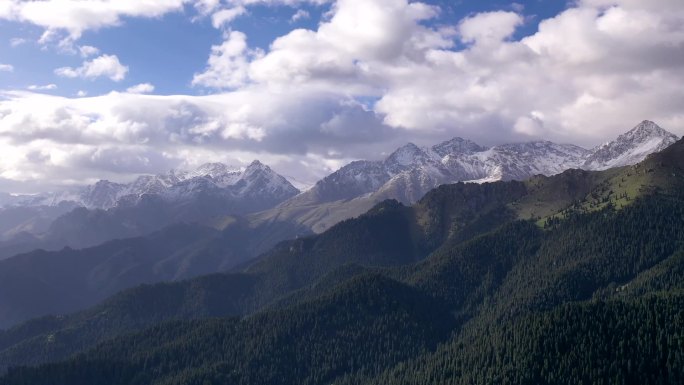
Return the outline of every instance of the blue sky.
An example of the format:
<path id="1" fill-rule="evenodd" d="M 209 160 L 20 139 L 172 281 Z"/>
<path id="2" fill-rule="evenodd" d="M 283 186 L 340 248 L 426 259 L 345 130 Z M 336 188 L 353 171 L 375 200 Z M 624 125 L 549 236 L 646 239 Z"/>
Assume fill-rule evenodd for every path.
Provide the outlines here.
<path id="1" fill-rule="evenodd" d="M 310 184 L 354 159 L 379 159 L 409 141 L 426 146 L 458 135 L 486 145 L 544 139 L 592 147 L 625 131 L 647 118 L 678 134 L 684 133 L 684 90 L 684 4 L 679 0 L 468 1 L 348 0 L 157 0 L 149 3 L 132 0 L 4 0 L 0 2 L 0 190 L 31 190 L 94 182 L 101 177 L 124 182 L 139 174 L 191 167 L 215 160 L 242 166 L 258 158 L 282 173 Z"/>

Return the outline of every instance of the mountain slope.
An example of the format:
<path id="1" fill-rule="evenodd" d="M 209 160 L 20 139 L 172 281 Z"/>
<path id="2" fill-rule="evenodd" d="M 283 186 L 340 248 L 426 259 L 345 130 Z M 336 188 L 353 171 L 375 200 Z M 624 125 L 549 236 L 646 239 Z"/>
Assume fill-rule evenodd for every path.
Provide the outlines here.
<path id="1" fill-rule="evenodd" d="M 227 271 L 250 260 L 271 243 L 268 229 L 251 228 L 243 219 L 235 218 L 232 223 L 225 223 L 222 230 L 198 225 L 178 224 L 170 226 L 146 236 L 110 241 L 98 246 L 78 250 L 67 248 L 57 251 L 47 251 L 39 250 L 0 261 L 0 327 L 7 327 L 34 317 L 52 314 L 64 314 L 89 307 L 121 290 L 145 283 L 183 280 L 201 275 Z M 301 228 L 282 229 L 284 237 L 294 237 L 300 234 Z"/>
<path id="2" fill-rule="evenodd" d="M 368 266 L 395 266 L 420 260 L 450 237 L 465 239 L 516 217 L 501 205 L 514 196 L 520 196 L 525 190 L 521 183 L 516 182 L 511 185 L 505 184 L 455 186 L 454 196 L 459 196 L 455 201 L 450 194 L 437 194 L 419 208 L 411 209 L 396 202 L 387 202 L 357 219 L 342 222 L 322 235 L 285 242 L 262 256 L 259 261 L 246 269 L 243 273 L 202 278 L 167 285 L 145 286 L 122 293 L 101 306 L 108 310 L 97 309 L 66 317 L 52 317 L 13 328 L 0 338 L 1 361 L 9 363 L 27 359 L 25 353 L 39 361 L 61 356 L 80 346 L 87 346 L 107 336 L 140 328 L 163 319 L 181 319 L 205 316 L 243 315 L 256 311 L 310 285 L 350 263 Z M 61 344 L 45 346 L 42 336 L 54 335 L 70 342 L 71 350 Z M 151 298 L 179 310 L 165 311 L 142 305 Z M 139 316 L 132 317 L 118 309 L 122 306 L 109 304 L 125 304 L 124 309 L 141 309 Z M 461 205 L 459 201 L 476 198 L 470 205 Z M 15 335 L 25 335 L 25 342 L 17 343 Z M 22 280 L 25 289 L 33 285 L 32 280 Z M 34 302 L 24 299 L 22 303 L 25 309 Z M 37 356 L 33 353 L 40 346 L 43 353 Z M 149 270 L 128 268 L 129 272 Z M 1 341 L 16 340 L 4 346 Z M 58 262 L 60 255 L 51 255 Z M 128 329 L 121 330 L 121 325 L 127 325 Z M 440 219 L 429 222 L 426 218 Z M 115 262 L 117 258 L 104 258 Z M 190 313 L 182 309 L 194 309 Z"/>
<path id="3" fill-rule="evenodd" d="M 681 198 L 651 195 L 617 212 L 584 213 L 545 231 L 528 222 L 515 222 L 463 242 L 446 243 L 423 262 L 399 268 L 383 269 L 372 275 L 356 275 L 301 302 L 295 301 L 279 310 L 271 310 L 240 320 L 209 320 L 186 323 L 161 324 L 147 331 L 115 339 L 64 363 L 11 371 L 0 383 L 9 384 L 46 382 L 62 384 L 90 381 L 104 384 L 135 383 L 279 383 L 283 384 L 346 383 L 390 384 L 498 382 L 503 374 L 514 383 L 559 383 L 600 383 L 606 374 L 638 379 L 643 384 L 673 383 L 682 378 L 681 366 L 684 350 L 678 342 L 682 335 L 682 298 L 674 286 L 660 286 L 660 293 L 650 291 L 637 297 L 618 297 L 614 282 L 632 282 L 668 260 L 673 261 L 684 251 L 684 203 Z M 619 255 L 619 263 L 634 270 L 613 268 L 615 249 L 609 245 L 627 241 L 647 247 L 626 247 Z M 564 238 L 579 251 L 575 254 L 553 248 Z M 595 293 L 611 293 L 614 297 L 591 300 Z M 623 234 L 612 234 L 618 223 L 626 230 Z M 57 334 L 45 343 L 48 347 L 62 336 Z M 666 248 L 651 248 L 671 239 Z M 661 221 L 669 226 L 653 226 Z"/>
<path id="4" fill-rule="evenodd" d="M 416 290 L 381 276 L 363 276 L 354 279 L 331 293 L 309 303 L 295 306 L 289 309 L 257 315 L 241 321 L 230 319 L 205 322 L 180 322 L 166 325 L 149 331 L 145 339 L 137 339 L 134 345 L 111 344 L 112 350 L 79 358 L 82 362 L 103 363 L 113 370 L 113 376 L 95 372 L 88 374 L 76 371 L 65 376 L 61 374 L 52 379 L 57 383 L 66 378 L 72 383 L 102 382 L 122 384 L 145 383 L 184 383 L 285 384 L 292 383 L 307 384 L 326 383 L 345 373 L 361 368 L 370 374 L 376 372 L 379 367 L 365 367 L 390 346 L 396 349 L 396 353 L 385 358 L 381 364 L 389 365 L 430 348 L 449 331 L 448 313 L 438 303 Z M 152 362 L 168 364 L 178 369 L 155 374 L 145 369 Z M 312 349 L 312 344 L 347 345 L 345 350 Z M 314 361 L 318 369 L 308 375 L 300 372 L 298 368 L 310 366 Z M 140 349 L 156 349 L 155 358 L 138 355 Z M 216 367 L 227 368 L 225 374 L 213 373 Z M 22 372 L 13 372 L 10 377 L 24 377 Z M 291 336 L 304 334 L 309 337 L 300 339 Z M 435 323 L 433 319 L 445 319 L 444 323 Z M 384 330 L 381 336 L 376 335 L 375 330 Z M 188 355 L 178 356 L 179 351 L 185 351 Z M 260 343 L 254 345 L 256 335 Z M 283 371 L 283 366 L 293 369 Z"/>

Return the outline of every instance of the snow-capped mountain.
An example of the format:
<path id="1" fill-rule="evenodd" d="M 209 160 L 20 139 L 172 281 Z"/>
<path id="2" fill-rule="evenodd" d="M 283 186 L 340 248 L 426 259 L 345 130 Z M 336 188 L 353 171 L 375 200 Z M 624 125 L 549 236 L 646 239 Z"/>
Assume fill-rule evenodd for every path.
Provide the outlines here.
<path id="1" fill-rule="evenodd" d="M 442 158 L 452 154 L 471 154 L 485 151 L 487 148 L 479 145 L 469 140 L 457 137 L 453 138 L 453 139 L 443 142 L 432 147 L 431 150 L 435 152 L 438 156 Z"/>
<path id="2" fill-rule="evenodd" d="M 416 202 L 428 191 L 442 184 L 464 181 L 476 181 L 480 182 L 500 180 L 524 179 L 537 174 L 549 175 L 559 173 L 569 168 L 577 168 L 582 164 L 589 151 L 573 145 L 561 145 L 545 141 L 501 145 L 488 149 L 474 144 L 470 146 L 449 146 L 453 143 L 465 140 L 456 138 L 449 141 L 422 150 L 420 154 L 415 153 L 413 162 L 405 158 L 403 168 L 400 172 L 394 172 L 392 176 L 374 195 L 384 198 L 394 198 L 406 203 Z M 392 161 L 388 158 L 387 163 Z"/>
<path id="3" fill-rule="evenodd" d="M 483 182 L 501 180 L 522 180 L 538 174 L 553 175 L 572 168 L 595 170 L 634 164 L 642 160 L 649 154 L 663 149 L 676 141 L 677 137 L 649 121 L 644 121 L 632 130 L 620 136 L 614 141 L 591 150 L 568 144 L 558 144 L 547 141 L 507 144 L 486 148 L 466 139 L 455 138 L 428 148 L 422 148 L 410 143 L 398 149 L 383 161 L 372 162 L 366 161 L 354 162 L 318 182 L 311 191 L 320 203 L 344 199 L 352 199 L 365 194 L 374 194 L 380 197 L 398 199 L 406 203 L 411 203 L 421 198 L 424 193 L 441 184 L 463 181 Z"/>
<path id="4" fill-rule="evenodd" d="M 427 191 L 442 184 L 463 181 L 485 181 L 523 179 L 539 174 L 552 175 L 570 168 L 578 168 L 584 163 L 591 152 L 578 146 L 557 144 L 545 141 L 501 145 L 490 148 L 486 148 L 468 140 L 455 138 L 431 147 L 422 148 L 410 143 L 398 149 L 382 161 L 359 161 L 350 163 L 317 183 L 313 188 L 297 197 L 291 203 L 320 203 L 354 198 L 371 193 L 377 197 L 398 199 L 406 203 L 414 202 L 422 197 Z"/>
<path id="5" fill-rule="evenodd" d="M 631 165 L 639 162 L 645 158 L 649 154 L 661 151 L 674 143 L 678 140 L 677 136 L 663 129 L 653 122 L 645 120 L 627 133 L 621 135 L 615 140 L 604 144 L 595 148 L 583 164 L 583 168 L 591 170 L 604 170 L 610 168 Z"/>
<path id="6" fill-rule="evenodd" d="M 382 161 L 355 161 L 319 181 L 314 187 L 282 204 L 270 213 L 260 213 L 259 220 L 278 217 L 306 224 L 316 231 L 322 231 L 338 221 L 362 213 L 375 203 L 385 199 L 396 199 L 409 204 L 418 200 L 428 191 L 442 184 L 455 183 L 460 181 L 481 183 L 502 180 L 523 180 L 535 175 L 554 175 L 573 168 L 597 170 L 634 164 L 644 159 L 649 154 L 663 149 L 676 141 L 677 137 L 649 121 L 644 121 L 630 131 L 620 136 L 614 141 L 590 150 L 570 144 L 558 144 L 547 141 L 507 144 L 486 148 L 466 139 L 455 138 L 431 147 L 420 147 L 410 143 L 398 149 Z"/>
<path id="7" fill-rule="evenodd" d="M 172 170 L 167 173 L 156 175 L 144 175 L 127 184 L 116 183 L 104 180 L 82 188 L 29 196 L 20 196 L 5 200 L 9 204 L 23 206 L 54 206 L 62 202 L 72 202 L 90 209 L 107 209 L 123 204 L 127 206 L 134 205 L 145 196 L 153 195 L 173 203 L 196 198 L 200 196 L 211 196 L 229 199 L 249 201 L 249 205 L 267 208 L 275 205 L 299 193 L 286 179 L 259 161 L 255 161 L 246 168 L 231 167 L 220 163 L 207 163 L 192 171 Z M 263 204 L 256 203 L 263 200 Z"/>

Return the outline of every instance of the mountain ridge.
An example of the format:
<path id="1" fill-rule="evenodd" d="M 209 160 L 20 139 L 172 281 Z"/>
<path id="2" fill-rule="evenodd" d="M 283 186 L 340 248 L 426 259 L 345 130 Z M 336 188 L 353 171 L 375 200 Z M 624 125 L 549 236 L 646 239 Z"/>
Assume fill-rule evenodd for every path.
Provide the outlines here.
<path id="1" fill-rule="evenodd" d="M 27 196 L 2 196 L 6 205 L 23 206 L 53 206 L 65 201 L 70 201 L 89 209 L 108 209 L 116 207 L 120 202 L 129 205 L 145 195 L 158 195 L 169 201 L 180 201 L 205 190 L 211 190 L 240 199 L 247 197 L 251 194 L 258 193 L 259 184 L 255 185 L 255 180 L 262 184 L 276 200 L 298 194 L 300 191 L 289 183 L 286 178 L 276 173 L 267 165 L 256 160 L 245 167 L 234 167 L 221 163 L 206 163 L 190 171 L 173 169 L 163 174 L 139 176 L 130 183 L 119 183 L 103 180 L 78 189 Z"/>
<path id="2" fill-rule="evenodd" d="M 320 233 L 341 220 L 359 215 L 385 199 L 396 199 L 408 205 L 417 201 L 428 191 L 440 185 L 459 182 L 481 183 L 502 180 L 523 180 L 540 174 L 548 176 L 557 174 L 569 169 L 601 170 L 638 163 L 651 153 L 662 150 L 677 141 L 678 137 L 650 121 L 645 121 L 610 142 L 590 150 L 570 144 L 558 144 L 548 141 L 537 141 L 507 144 L 486 148 L 466 139 L 457 137 L 430 147 L 420 147 L 412 143 L 402 146 L 380 161 L 356 161 L 348 164 L 319 181 L 311 188 L 267 211 L 250 216 L 257 223 L 274 223 L 284 219 L 307 225 L 315 232 Z"/>

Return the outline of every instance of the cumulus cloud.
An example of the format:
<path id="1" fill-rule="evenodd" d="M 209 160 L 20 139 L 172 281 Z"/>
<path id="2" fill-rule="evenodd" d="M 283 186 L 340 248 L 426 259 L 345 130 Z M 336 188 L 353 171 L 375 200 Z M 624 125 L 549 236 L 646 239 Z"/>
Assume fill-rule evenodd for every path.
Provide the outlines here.
<path id="1" fill-rule="evenodd" d="M 121 64 L 117 56 L 115 55 L 102 55 L 92 60 L 83 62 L 81 66 L 76 68 L 70 67 L 62 67 L 55 70 L 55 74 L 63 77 L 74 78 L 81 77 L 79 78 L 94 79 L 100 77 L 107 77 L 113 81 L 117 82 L 123 80 L 128 72 L 128 67 Z"/>
<path id="2" fill-rule="evenodd" d="M 660 0 L 656 4 L 627 0 L 586 0 L 541 23 L 538 32 L 521 40 L 511 40 L 517 29 L 525 22 L 523 16 L 510 10 L 472 14 L 457 24 L 455 36 L 452 30 L 427 27 L 425 21 L 438 15 L 439 9 L 422 3 L 399 0 L 338 0 L 333 7 L 330 19 L 321 23 L 317 30 L 297 29 L 275 40 L 267 53 L 250 58 L 242 53 L 249 49 L 230 35 L 224 44 L 240 48 L 232 50 L 214 48 L 205 73 L 210 81 L 202 82 L 197 75 L 195 83 L 209 87 L 226 88 L 249 84 L 262 84 L 278 90 L 304 86 L 376 101 L 373 108 L 386 125 L 413 131 L 418 135 L 461 135 L 487 143 L 543 138 L 591 146 L 623 131 L 648 116 L 675 131 L 682 129 L 682 115 L 675 106 L 684 96 L 668 79 L 682 79 L 684 58 L 684 5 L 678 1 Z M 466 48 L 454 49 L 454 36 L 467 44 Z"/>
<path id="3" fill-rule="evenodd" d="M 14 70 L 14 66 L 9 64 L 4 64 L 0 63 L 0 72 L 13 72 Z"/>
<path id="4" fill-rule="evenodd" d="M 340 0 L 335 4 L 332 18 L 328 22 L 322 23 L 317 31 L 298 29 L 274 41 L 269 52 L 251 63 L 249 75 L 254 81 L 273 85 L 298 84 L 315 84 L 347 92 L 362 94 L 374 94 L 388 85 L 382 81 L 386 76 L 401 75 L 392 71 L 421 60 L 427 47 L 449 47 L 454 43 L 436 31 L 423 26 L 421 22 L 435 17 L 439 12 L 438 8 L 421 3 L 409 3 L 404 0 L 379 0 L 373 1 L 351 0 Z"/>
<path id="5" fill-rule="evenodd" d="M 127 92 L 129 93 L 138 94 L 146 94 L 154 92 L 155 88 L 153 84 L 147 83 L 143 83 L 127 88 Z"/>
<path id="6" fill-rule="evenodd" d="M 192 81 L 192 85 L 210 87 L 219 89 L 230 88 L 235 88 L 243 85 L 248 81 L 249 57 L 258 55 L 259 53 L 248 49 L 245 34 L 238 31 L 229 32 L 225 41 L 220 45 L 216 45 L 212 47 L 212 51 L 205 71 L 195 75 Z"/>
<path id="7" fill-rule="evenodd" d="M 84 45 L 86 46 L 80 46 L 79 48 L 79 52 L 81 56 L 81 57 L 86 58 L 96 55 L 101 51 L 97 48 L 92 46 Z"/>
<path id="8" fill-rule="evenodd" d="M 493 12 L 480 13 L 465 19 L 459 24 L 459 30 L 462 40 L 467 43 L 492 44 L 498 44 L 504 39 L 509 37 L 515 32 L 516 28 L 522 24 L 523 20 L 519 14 L 512 12 L 497 11 Z"/>

